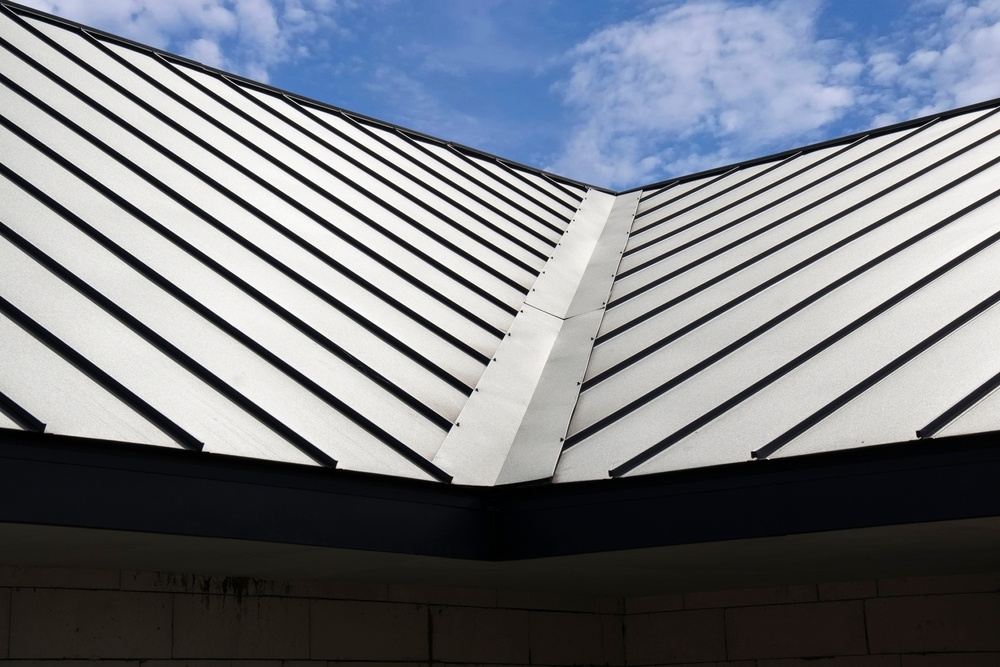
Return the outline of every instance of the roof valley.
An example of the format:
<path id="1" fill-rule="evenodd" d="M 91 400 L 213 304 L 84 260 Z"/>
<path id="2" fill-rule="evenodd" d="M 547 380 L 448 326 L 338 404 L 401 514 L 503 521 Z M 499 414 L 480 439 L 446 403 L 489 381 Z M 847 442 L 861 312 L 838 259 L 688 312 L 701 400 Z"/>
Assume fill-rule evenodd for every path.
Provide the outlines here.
<path id="1" fill-rule="evenodd" d="M 509 484 L 549 478 L 553 475 L 586 370 L 638 204 L 640 192 L 616 196 L 590 189 L 537 279 L 468 402 L 432 461 L 453 475 L 455 483 L 477 485 Z"/>

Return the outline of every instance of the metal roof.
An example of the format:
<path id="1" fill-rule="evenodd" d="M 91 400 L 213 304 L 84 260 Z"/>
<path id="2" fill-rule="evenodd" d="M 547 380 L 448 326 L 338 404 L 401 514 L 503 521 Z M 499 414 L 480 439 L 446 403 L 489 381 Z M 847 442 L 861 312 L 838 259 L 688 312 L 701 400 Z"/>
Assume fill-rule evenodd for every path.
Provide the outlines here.
<path id="1" fill-rule="evenodd" d="M 996 102 L 617 195 L 315 102 L 8 3 L 0 5 L 0 427 L 196 450 L 481 486 L 540 480 L 592 480 L 1000 429 L 997 405 L 999 300 L 1000 118 Z"/>

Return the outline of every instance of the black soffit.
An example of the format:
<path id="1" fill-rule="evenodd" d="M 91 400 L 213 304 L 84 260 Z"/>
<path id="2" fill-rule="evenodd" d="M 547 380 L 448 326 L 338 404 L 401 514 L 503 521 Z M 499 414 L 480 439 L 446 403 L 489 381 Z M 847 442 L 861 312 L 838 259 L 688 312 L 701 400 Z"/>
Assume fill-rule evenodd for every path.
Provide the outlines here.
<path id="1" fill-rule="evenodd" d="M 468 487 L 145 446 L 7 430 L 0 431 L 0 522 L 198 537 L 208 537 L 487 561 L 516 560 L 1000 516 L 1000 495 L 994 491 L 1000 471 L 1000 432 L 954 437 L 620 479 L 560 484 L 545 483 L 503 487 Z"/>

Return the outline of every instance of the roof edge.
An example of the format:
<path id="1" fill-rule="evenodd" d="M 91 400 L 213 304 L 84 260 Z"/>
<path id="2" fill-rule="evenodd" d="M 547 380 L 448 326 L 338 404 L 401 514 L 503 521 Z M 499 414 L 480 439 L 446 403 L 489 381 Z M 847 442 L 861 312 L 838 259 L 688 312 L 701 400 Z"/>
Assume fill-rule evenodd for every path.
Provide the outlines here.
<path id="1" fill-rule="evenodd" d="M 1000 106 L 1000 97 L 993 99 L 893 124 L 786 150 L 757 158 L 727 164 L 701 171 L 619 191 L 619 195 L 633 192 L 661 188 L 686 182 L 719 175 L 731 171 L 789 158 L 793 156 L 840 145 L 846 145 L 867 137 L 874 137 L 915 128 L 933 121 L 945 119 L 976 111 Z"/>
<path id="2" fill-rule="evenodd" d="M 453 148 L 469 155 L 503 164 L 509 167 L 520 169 L 565 184 L 592 189 L 610 194 L 617 194 L 615 190 L 577 180 L 535 167 L 479 149 L 432 135 L 401 125 L 385 121 L 357 112 L 251 79 L 245 76 L 210 66 L 187 57 L 147 45 L 115 34 L 14 2 L 0 0 L 0 6 L 55 24 L 59 24 L 72 29 L 86 31 L 97 37 L 140 51 L 164 57 L 208 72 L 225 76 L 244 85 L 251 86 L 270 93 L 289 97 L 298 102 L 346 115 L 357 121 L 373 126 L 398 130 L 414 138 Z"/>
<path id="3" fill-rule="evenodd" d="M 1000 472 L 1000 432 L 906 442 L 774 460 L 758 461 L 620 479 L 556 484 L 548 482 L 498 487 L 469 487 L 132 444 L 0 429 L 0 522 L 162 534 L 183 537 L 212 537 L 485 561 L 507 561 L 875 527 L 1000 516 L 1000 495 L 988 493 Z"/>

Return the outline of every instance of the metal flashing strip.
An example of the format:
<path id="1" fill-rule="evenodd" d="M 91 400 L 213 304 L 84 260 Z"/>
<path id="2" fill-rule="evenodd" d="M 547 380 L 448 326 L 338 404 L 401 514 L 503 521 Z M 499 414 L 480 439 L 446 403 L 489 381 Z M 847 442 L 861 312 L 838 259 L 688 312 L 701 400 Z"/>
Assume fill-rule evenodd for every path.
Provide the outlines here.
<path id="1" fill-rule="evenodd" d="M 552 477 L 562 449 L 562 445 L 578 396 L 614 277 L 638 205 L 639 193 L 616 197 L 592 190 L 587 193 L 569 227 L 540 276 L 465 407 L 434 458 L 434 463 L 453 474 L 455 483 L 484 486 L 532 481 Z"/>

